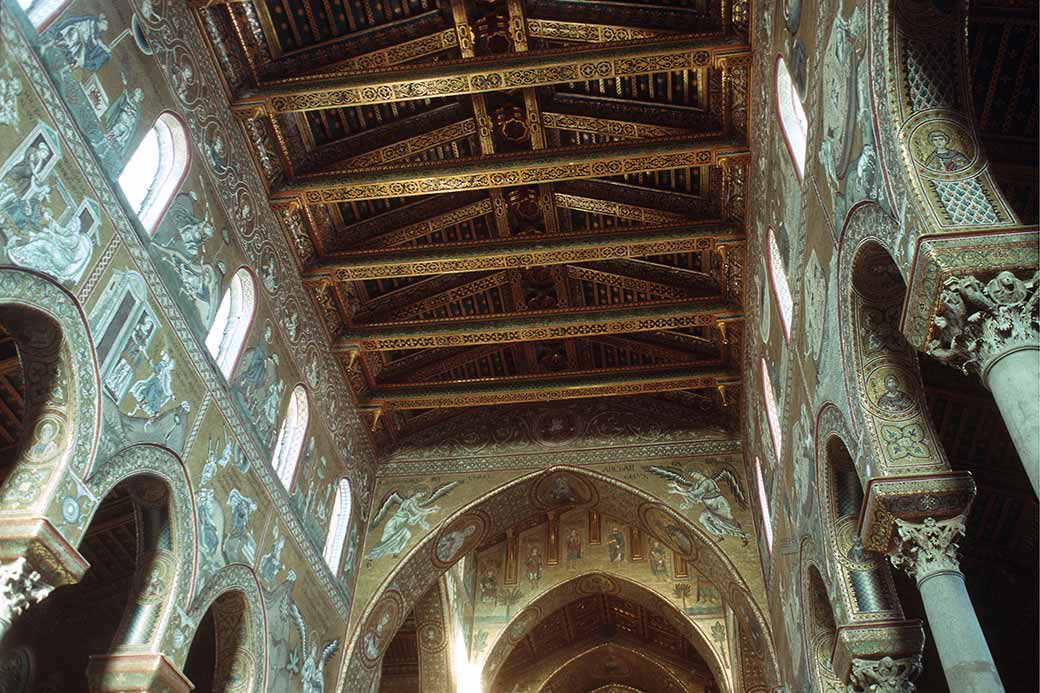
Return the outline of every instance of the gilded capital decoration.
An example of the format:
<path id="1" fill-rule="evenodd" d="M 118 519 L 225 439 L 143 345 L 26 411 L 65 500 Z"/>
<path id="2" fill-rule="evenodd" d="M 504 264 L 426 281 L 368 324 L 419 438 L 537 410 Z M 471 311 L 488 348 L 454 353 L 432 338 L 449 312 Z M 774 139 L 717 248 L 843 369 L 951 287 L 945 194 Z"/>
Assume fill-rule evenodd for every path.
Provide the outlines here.
<path id="1" fill-rule="evenodd" d="M 941 362 L 960 368 L 966 373 L 973 371 L 982 375 L 995 358 L 1019 346 L 1040 346 L 1040 325 L 1038 321 L 1038 299 L 1040 283 L 1040 271 L 1034 272 L 1033 277 L 1025 281 L 1009 271 L 1002 271 L 986 284 L 973 276 L 948 277 L 944 282 L 938 314 L 933 320 L 934 330 L 939 337 L 928 342 L 927 352 Z"/>
<path id="2" fill-rule="evenodd" d="M 942 572 L 959 572 L 959 560 L 957 556 L 957 540 L 965 532 L 965 519 L 963 515 L 943 520 L 937 520 L 933 517 L 928 517 L 919 523 L 912 523 L 899 519 L 895 520 L 899 541 L 896 551 L 889 557 L 895 568 L 904 570 L 919 583 L 930 576 Z"/>
<path id="3" fill-rule="evenodd" d="M 33 569 L 25 557 L 18 557 L 12 561 L 0 563 L 0 633 L 12 624 L 15 619 L 31 607 L 46 598 L 53 589 L 52 585 L 46 583 L 40 573 Z"/>
<path id="4" fill-rule="evenodd" d="M 914 693 L 916 688 L 913 682 L 922 672 L 921 655 L 915 655 L 905 658 L 894 658 L 886 656 L 878 660 L 868 659 L 853 659 L 848 688 L 849 693 Z"/>

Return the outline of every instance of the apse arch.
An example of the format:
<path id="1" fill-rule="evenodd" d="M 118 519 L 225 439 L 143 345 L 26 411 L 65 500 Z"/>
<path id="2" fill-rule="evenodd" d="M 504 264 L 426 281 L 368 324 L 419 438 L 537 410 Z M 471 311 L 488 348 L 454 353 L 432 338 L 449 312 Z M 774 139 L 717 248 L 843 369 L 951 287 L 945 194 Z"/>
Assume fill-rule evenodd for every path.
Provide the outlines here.
<path id="1" fill-rule="evenodd" d="M 688 640 L 708 666 L 724 693 L 733 690 L 733 682 L 726 674 L 718 654 L 691 619 L 651 588 L 611 572 L 595 570 L 576 575 L 565 582 L 554 587 L 521 607 L 489 647 L 487 657 L 483 660 L 481 677 L 486 691 L 490 690 L 511 650 L 547 616 L 586 596 L 597 594 L 617 594 L 665 616 L 670 624 Z"/>
<path id="2" fill-rule="evenodd" d="M 470 502 L 448 515 L 431 531 L 407 551 L 374 591 L 354 628 L 349 647 L 341 661 L 338 688 L 349 690 L 367 690 L 377 674 L 379 660 L 416 600 L 452 565 L 485 537 L 504 531 L 530 516 L 545 513 L 529 503 L 529 496 L 536 481 L 564 472 L 591 485 L 598 495 L 598 511 L 605 515 L 636 518 L 641 529 L 685 558 L 689 564 L 716 584 L 753 640 L 761 645 L 758 651 L 771 681 L 776 681 L 779 669 L 770 629 L 760 606 L 754 602 L 744 577 L 718 544 L 699 527 L 650 494 L 609 476 L 589 469 L 560 465 L 530 472 L 508 482 Z M 484 528 L 451 556 L 438 556 L 436 552 L 439 536 L 467 521 Z M 682 546 L 661 528 L 665 523 L 681 537 Z"/>

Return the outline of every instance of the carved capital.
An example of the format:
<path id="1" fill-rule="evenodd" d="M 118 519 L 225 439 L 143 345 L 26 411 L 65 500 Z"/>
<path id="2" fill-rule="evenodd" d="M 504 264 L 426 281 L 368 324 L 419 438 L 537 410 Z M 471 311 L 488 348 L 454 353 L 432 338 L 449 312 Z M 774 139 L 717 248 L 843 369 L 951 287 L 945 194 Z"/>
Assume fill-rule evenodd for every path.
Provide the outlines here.
<path id="1" fill-rule="evenodd" d="M 931 516 L 918 523 L 907 522 L 899 519 L 895 520 L 899 541 L 896 551 L 889 557 L 896 568 L 904 570 L 919 583 L 928 577 L 941 572 L 959 572 L 959 560 L 957 556 L 957 540 L 965 532 L 965 523 L 964 514 L 944 520 L 937 520 Z"/>
<path id="2" fill-rule="evenodd" d="M 920 654 L 909 657 L 896 659 L 886 656 L 878 660 L 868 659 L 853 659 L 848 688 L 849 693 L 913 693 L 916 689 L 913 682 L 921 672 L 922 668 Z"/>
<path id="3" fill-rule="evenodd" d="M 1040 321 L 1038 296 L 1040 292 L 1040 271 L 1035 272 L 1030 279 L 1022 279 L 1009 271 L 1002 271 L 986 284 L 972 275 L 947 277 L 943 284 L 938 313 L 933 319 L 934 332 L 938 336 L 928 343 L 927 352 L 938 360 L 968 372 L 984 373 L 994 359 L 1018 347 L 1040 345 Z"/>
<path id="4" fill-rule="evenodd" d="M 17 557 L 11 562 L 0 562 L 0 633 L 7 628 L 19 616 L 32 606 L 38 603 L 48 596 L 54 587 L 46 582 L 25 557 Z"/>

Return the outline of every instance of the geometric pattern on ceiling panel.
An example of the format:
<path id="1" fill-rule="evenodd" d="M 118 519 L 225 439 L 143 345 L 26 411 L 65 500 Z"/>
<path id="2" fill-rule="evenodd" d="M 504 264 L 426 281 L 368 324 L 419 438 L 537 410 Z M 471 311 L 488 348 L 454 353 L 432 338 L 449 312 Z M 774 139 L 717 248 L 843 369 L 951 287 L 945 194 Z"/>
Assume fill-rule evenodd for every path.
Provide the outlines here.
<path id="1" fill-rule="evenodd" d="M 385 451 L 410 434 L 478 407 L 547 402 L 565 398 L 632 396 L 710 412 L 728 422 L 739 400 L 748 151 L 750 68 L 746 0 L 709 4 L 701 0 L 594 2 L 559 0 L 251 0 L 196 8 L 223 71 L 230 97 L 300 261 L 301 268 L 363 411 Z"/>

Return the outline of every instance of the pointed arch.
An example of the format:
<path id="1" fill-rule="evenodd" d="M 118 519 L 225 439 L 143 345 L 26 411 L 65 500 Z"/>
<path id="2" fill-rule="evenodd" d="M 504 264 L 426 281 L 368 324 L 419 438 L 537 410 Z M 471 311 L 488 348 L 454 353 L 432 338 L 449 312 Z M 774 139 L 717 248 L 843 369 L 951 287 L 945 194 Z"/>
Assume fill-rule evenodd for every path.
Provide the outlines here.
<path id="1" fill-rule="evenodd" d="M 167 111 L 160 114 L 153 125 L 145 134 L 119 175 L 118 183 L 132 211 L 138 218 L 147 233 L 153 233 L 184 179 L 188 170 L 190 159 L 189 135 L 186 127 L 180 118 L 172 112 Z"/>
<path id="2" fill-rule="evenodd" d="M 309 406 L 306 388 L 302 384 L 296 386 L 291 395 L 286 413 L 279 432 L 272 460 L 272 466 L 286 490 L 291 492 L 301 454 L 309 420 Z"/>
<path id="3" fill-rule="evenodd" d="M 256 289 L 255 278 L 247 268 L 242 267 L 235 273 L 224 294 L 205 341 L 207 349 L 216 362 L 224 377 L 229 379 L 237 362 L 256 313 Z"/>

